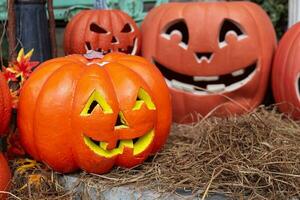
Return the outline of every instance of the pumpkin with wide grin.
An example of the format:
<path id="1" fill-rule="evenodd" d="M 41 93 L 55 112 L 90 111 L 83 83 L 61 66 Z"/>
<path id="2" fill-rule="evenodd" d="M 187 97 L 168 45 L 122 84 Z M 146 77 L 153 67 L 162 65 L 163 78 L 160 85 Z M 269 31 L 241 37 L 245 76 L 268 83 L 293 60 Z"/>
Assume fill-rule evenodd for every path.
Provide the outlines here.
<path id="1" fill-rule="evenodd" d="M 168 137 L 171 121 L 171 106 L 170 97 L 167 86 L 159 71 L 150 63 L 140 57 L 116 53 L 109 53 L 101 59 L 89 59 L 80 55 L 74 55 L 50 60 L 42 64 L 38 68 L 26 82 L 21 92 L 19 105 L 18 122 L 21 141 L 26 151 L 34 158 L 45 163 L 58 172 L 72 172 L 78 168 L 95 173 L 106 173 L 115 165 L 125 167 L 132 167 L 142 163 L 150 154 L 155 153 L 162 147 Z"/>
<path id="2" fill-rule="evenodd" d="M 254 3 L 246 2 L 212 2 L 190 3 L 174 3 L 164 4 L 150 11 L 142 24 L 142 32 L 143 38 L 142 55 L 157 66 L 163 74 L 171 92 L 173 105 L 173 121 L 180 123 L 197 121 L 202 116 L 210 115 L 225 116 L 244 113 L 254 108 L 262 102 L 267 88 L 272 59 L 276 44 L 275 32 L 270 20 L 264 11 Z"/>

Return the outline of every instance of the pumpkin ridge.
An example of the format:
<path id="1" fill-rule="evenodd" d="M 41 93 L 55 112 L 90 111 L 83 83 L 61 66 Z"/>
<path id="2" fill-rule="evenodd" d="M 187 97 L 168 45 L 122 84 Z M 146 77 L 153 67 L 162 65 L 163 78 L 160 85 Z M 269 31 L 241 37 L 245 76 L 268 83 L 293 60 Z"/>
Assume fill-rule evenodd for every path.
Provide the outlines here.
<path id="1" fill-rule="evenodd" d="M 164 20 L 161 20 L 165 18 L 165 15 L 167 15 L 167 12 L 162 9 L 162 16 L 160 18 L 159 22 L 159 26 L 158 27 L 161 27 L 161 23 L 164 23 L 162 21 Z M 159 41 L 157 40 L 155 40 L 155 50 L 157 48 Z M 160 35 L 161 34 L 161 30 L 158 28 L 157 29 L 158 34 L 156 35 Z M 157 55 L 152 55 L 155 56 Z"/>
<path id="2" fill-rule="evenodd" d="M 247 2 L 245 4 L 241 3 L 240 5 L 248 12 L 255 24 L 256 30 L 258 29 L 258 31 L 257 31 L 259 35 L 258 40 L 259 38 L 259 43 L 262 44 L 263 42 L 263 35 L 265 35 L 261 33 L 261 29 L 256 28 L 259 27 L 257 20 L 256 21 L 252 12 L 252 9 L 249 8 L 249 4 L 247 4 Z M 259 62 L 256 62 L 261 66 L 263 65 L 263 61 L 266 62 L 265 59 L 261 59 L 262 55 L 265 55 L 265 48 L 261 48 L 260 58 L 258 58 Z M 255 107 L 259 104 L 257 103 L 255 104 L 254 102 L 258 102 L 255 100 L 260 98 L 260 96 L 258 94 L 251 99 L 252 103 L 253 101 L 252 106 Z M 267 70 L 268 75 L 269 74 L 271 70 L 271 66 L 270 68 L 262 68 L 266 70 Z M 267 90 L 267 87 L 265 87 L 264 90 L 261 90 L 261 93 L 265 94 Z M 270 76 L 267 77 L 267 82 L 269 82 L 270 78 Z M 264 81 L 263 79 L 260 79 L 260 83 Z M 275 43 L 276 41 L 276 35 L 275 37 Z M 270 65 L 272 65 L 272 61 L 269 62 L 271 62 Z M 256 4 L 253 5 L 257 6 Z M 271 56 L 274 57 L 274 55 Z M 264 12 L 263 14 L 265 14 Z M 260 91 L 259 89 L 258 91 Z M 262 96 L 261 98 L 263 98 Z M 268 24 L 268 21 L 267 22 Z"/>
<path id="3" fill-rule="evenodd" d="M 69 29 L 71 30 L 71 33 L 69 34 L 74 34 L 72 33 L 78 30 L 73 27 L 76 26 L 80 26 L 80 24 L 76 24 L 79 22 L 78 21 L 80 22 L 78 23 L 80 23 L 83 17 L 84 17 L 84 13 L 83 15 L 84 11 L 83 13 L 78 13 L 80 14 L 82 14 L 78 16 L 78 19 L 76 19 L 72 25 Z M 70 47 L 70 43 L 71 37 L 66 37 L 68 41 L 65 43 L 69 46 L 66 48 L 64 49 L 69 49 Z M 84 36 L 86 33 L 87 27 L 85 27 L 84 32 Z M 76 22 L 78 22 L 76 23 L 75 22 Z"/>
<path id="4" fill-rule="evenodd" d="M 295 50 L 292 51 L 292 49 L 296 49 L 299 47 L 295 44 L 299 44 L 294 41 L 297 41 L 299 39 L 300 35 L 300 31 L 299 31 L 296 36 L 294 40 L 293 41 L 292 45 L 291 45 L 289 50 L 288 48 L 288 52 L 292 52 L 288 54 L 287 59 L 288 57 L 287 61 L 290 60 L 290 57 L 294 57 L 293 52 L 295 55 L 297 51 Z M 293 64 L 292 65 L 288 65 L 287 69 L 292 68 L 289 66 L 295 66 L 296 60 L 297 59 L 293 59 L 292 62 Z M 290 85 L 286 85 L 286 89 L 289 91 L 291 91 L 293 89 Z M 289 95 L 289 96 L 284 95 L 284 99 L 291 99 L 291 101 L 293 97 Z M 289 77 L 285 75 L 289 73 L 289 71 L 288 70 L 284 70 L 284 76 L 282 77 Z"/>
<path id="5" fill-rule="evenodd" d="M 74 110 L 75 105 L 74 107 L 74 101 L 75 97 L 78 87 L 77 88 L 78 84 L 78 83 L 83 76 L 79 76 L 79 77 L 80 78 L 76 79 L 75 83 L 76 81 L 75 87 L 72 94 L 72 99 L 71 103 L 72 101 L 71 108 L 72 108 L 70 114 L 69 113 L 69 117 L 71 120 L 71 127 L 73 123 L 73 121 L 72 116 L 74 112 L 75 108 Z M 75 163 L 77 169 L 79 166 L 78 160 L 74 159 L 76 158 L 76 154 L 74 152 L 74 148 L 71 148 L 71 151 L 73 163 Z M 86 72 L 89 68 L 84 68 L 82 73 L 83 75 L 85 71 Z"/>
<path id="6" fill-rule="evenodd" d="M 37 120 L 36 121 L 37 110 L 39 106 L 38 107 L 39 101 L 39 100 L 41 97 L 42 91 L 44 90 L 47 85 L 48 81 L 58 73 L 63 67 L 67 66 L 72 62 L 66 62 L 60 66 L 55 70 L 51 73 L 51 74 L 45 81 L 40 90 L 35 102 L 34 109 L 34 115 L 32 123 L 33 123 L 32 129 L 33 131 L 33 140 L 36 141 L 36 127 L 35 123 Z M 37 161 L 42 159 L 39 153 L 39 148 L 37 148 L 37 146 L 36 142 L 34 142 L 35 152 L 37 153 L 38 157 Z"/>
<path id="7" fill-rule="evenodd" d="M 300 30 L 299 28 L 299 32 L 295 34 L 295 35 L 292 41 L 291 45 L 288 46 L 288 49 L 286 49 L 286 52 L 295 52 L 297 51 L 293 51 L 291 50 L 297 47 L 297 43 L 295 42 L 300 36 Z M 284 62 L 283 63 L 285 66 L 291 58 L 292 57 L 292 53 L 289 53 L 285 58 Z M 287 95 L 283 92 L 281 92 L 282 99 L 289 99 L 289 96 L 285 96 Z M 288 70 L 284 70 L 281 72 L 285 74 L 283 75 L 281 76 L 283 77 L 287 77 L 286 74 L 287 72 L 288 74 Z M 294 64 L 295 64 L 295 59 L 292 59 Z M 279 91 L 283 91 L 285 90 L 281 90 Z M 283 88 L 283 85 L 282 86 Z"/>
<path id="8" fill-rule="evenodd" d="M 37 77 L 41 76 L 41 72 L 43 69 L 43 73 L 49 73 L 51 66 L 49 66 L 46 68 L 43 67 L 44 63 L 43 63 L 34 71 L 30 77 Z M 48 65 L 56 62 L 62 59 L 60 58 L 56 58 L 56 59 L 45 62 L 45 63 L 49 64 Z M 24 85 L 22 90 L 26 90 L 29 84 L 27 80 Z M 25 147 L 28 146 L 24 144 L 24 138 L 20 137 L 21 141 L 23 146 Z M 20 103 L 24 97 L 23 96 L 21 91 L 20 98 Z M 24 134 L 27 136 L 25 138 L 31 137 L 32 135 L 33 134 L 26 135 L 28 134 Z M 35 147 L 34 149 L 32 148 L 34 152 L 33 154 L 35 154 L 37 149 Z M 35 104 L 32 110 L 32 113 L 34 113 L 34 112 Z M 18 120 L 18 124 L 20 123 L 19 120 L 20 115 L 19 114 Z M 33 119 L 35 117 L 33 116 L 29 117 Z M 28 143 L 27 141 L 29 140 L 25 139 L 26 143 Z M 30 125 L 32 125 L 31 128 L 33 128 L 33 123 Z M 19 130 L 21 130 L 21 127 L 19 127 Z M 59 66 L 55 66 L 58 68 L 59 68 Z M 20 112 L 20 108 L 18 111 Z M 40 90 L 42 88 L 41 86 Z M 37 95 L 36 99 L 38 97 Z M 27 148 L 26 150 L 28 151 Z M 33 100 L 35 100 L 34 98 Z M 47 70 L 44 70 L 45 69 Z"/>

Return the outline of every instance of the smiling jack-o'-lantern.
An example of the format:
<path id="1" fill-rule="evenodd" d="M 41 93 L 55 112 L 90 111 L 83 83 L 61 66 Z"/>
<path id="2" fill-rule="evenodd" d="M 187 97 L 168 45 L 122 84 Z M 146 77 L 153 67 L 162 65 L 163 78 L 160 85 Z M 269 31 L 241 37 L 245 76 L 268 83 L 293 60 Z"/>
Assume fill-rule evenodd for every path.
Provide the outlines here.
<path id="1" fill-rule="evenodd" d="M 9 89 L 5 78 L 0 71 L 0 136 L 5 133 L 9 123 L 11 114 L 11 98 Z"/>
<path id="2" fill-rule="evenodd" d="M 45 162 L 54 169 L 61 172 L 70 172 L 80 168 L 89 172 L 100 173 L 107 172 L 114 165 L 129 167 L 142 163 L 147 158 L 149 154 L 157 152 L 165 142 L 169 133 L 171 118 L 171 101 L 167 86 L 159 71 L 151 64 L 141 57 L 133 56 L 117 53 L 111 53 L 100 59 L 89 60 L 79 54 L 51 60 L 41 65 L 32 75 L 22 88 L 19 105 L 18 124 L 22 143 L 28 153 L 38 160 Z"/>
<path id="3" fill-rule="evenodd" d="M 290 114 L 296 119 L 300 119 L 300 58 L 299 54 L 300 50 L 300 22 L 286 32 L 279 44 L 274 60 L 272 74 L 272 82 L 273 92 L 275 100 L 278 104 L 280 111 Z"/>
<path id="4" fill-rule="evenodd" d="M 82 11 L 73 18 L 68 24 L 65 31 L 64 36 L 64 49 L 66 55 L 71 54 L 83 54 L 89 51 L 96 51 L 105 54 L 112 52 L 120 52 L 128 54 L 135 55 L 139 52 L 141 40 L 141 35 L 139 30 L 136 24 L 132 18 L 125 13 L 119 10 L 104 10 L 96 9 L 94 10 L 88 10 Z"/>
<path id="5" fill-rule="evenodd" d="M 219 116 L 244 113 L 260 104 L 264 96 L 267 86 L 272 57 L 276 44 L 275 33 L 272 24 L 265 12 L 255 4 L 247 2 L 216 2 L 214 3 L 171 3 L 162 5 L 150 11 L 142 25 L 143 44 L 142 53 L 145 58 L 156 64 L 163 74 L 172 94 L 174 117 L 175 122 L 190 122 L 198 119 L 194 115 L 212 113 Z"/>
<path id="6" fill-rule="evenodd" d="M 9 188 L 9 184 L 11 177 L 10 171 L 6 160 L 3 155 L 3 154 L 0 153 L 0 191 L 4 191 L 8 189 Z M 6 199 L 7 195 L 0 193 L 0 200 L 2 200 Z"/>

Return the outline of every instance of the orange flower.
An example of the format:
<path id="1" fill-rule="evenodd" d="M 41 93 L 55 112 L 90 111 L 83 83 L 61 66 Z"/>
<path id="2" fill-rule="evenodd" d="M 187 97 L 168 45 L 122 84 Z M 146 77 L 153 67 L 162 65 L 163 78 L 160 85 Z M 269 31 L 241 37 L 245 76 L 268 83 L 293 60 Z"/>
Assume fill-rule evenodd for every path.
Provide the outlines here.
<path id="1" fill-rule="evenodd" d="M 28 53 L 24 54 L 24 50 L 23 48 L 19 51 L 18 55 L 17 60 L 13 62 L 10 62 L 8 67 L 3 67 L 3 72 L 6 79 L 10 87 L 11 94 L 13 99 L 13 103 L 12 108 L 17 108 L 18 101 L 20 90 L 24 83 L 29 77 L 32 72 L 34 67 L 35 67 L 40 63 L 35 61 L 30 61 L 30 59 L 34 51 L 34 49 L 30 50 Z"/>

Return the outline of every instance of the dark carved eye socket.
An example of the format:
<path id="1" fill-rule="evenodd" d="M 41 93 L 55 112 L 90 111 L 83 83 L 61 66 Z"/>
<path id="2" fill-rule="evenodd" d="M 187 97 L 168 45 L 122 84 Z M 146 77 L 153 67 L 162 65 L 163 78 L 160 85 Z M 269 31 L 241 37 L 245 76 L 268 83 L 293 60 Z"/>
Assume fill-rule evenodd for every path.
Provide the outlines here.
<path id="1" fill-rule="evenodd" d="M 90 29 L 92 32 L 105 34 L 109 32 L 107 31 L 103 28 L 94 23 L 93 22 L 90 26 Z"/>
<path id="2" fill-rule="evenodd" d="M 185 46 L 188 45 L 189 39 L 189 33 L 188 28 L 184 20 L 178 20 L 174 22 L 170 24 L 169 24 L 165 31 L 165 33 L 163 34 L 165 38 L 170 39 L 170 38 L 173 34 L 177 34 L 181 36 L 181 44 L 182 42 Z"/>
<path id="3" fill-rule="evenodd" d="M 227 34 L 233 34 L 237 36 L 237 37 L 242 36 L 244 36 L 244 33 L 240 27 L 237 23 L 231 20 L 227 19 L 225 19 L 222 25 L 219 36 L 219 43 L 220 43 L 224 42 Z"/>
<path id="4" fill-rule="evenodd" d="M 87 114 L 91 114 L 95 108 L 99 105 L 97 101 L 94 100 L 91 104 L 89 108 L 88 109 Z"/>
<path id="5" fill-rule="evenodd" d="M 122 29 L 121 32 L 124 33 L 128 33 L 133 31 L 133 30 L 130 24 L 126 23 Z"/>

